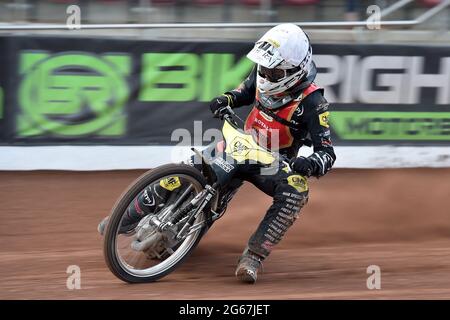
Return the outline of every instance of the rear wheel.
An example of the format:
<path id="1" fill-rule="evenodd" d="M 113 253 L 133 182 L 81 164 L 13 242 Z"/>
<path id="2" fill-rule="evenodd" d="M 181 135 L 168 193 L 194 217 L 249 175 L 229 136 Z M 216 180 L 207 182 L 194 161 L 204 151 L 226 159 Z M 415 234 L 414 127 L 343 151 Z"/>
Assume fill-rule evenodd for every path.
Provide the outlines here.
<path id="1" fill-rule="evenodd" d="M 183 262 L 196 246 L 206 230 L 206 225 L 195 231 L 179 242 L 175 243 L 167 238 L 161 233 L 157 232 L 156 228 L 152 229 L 148 222 L 152 215 L 162 215 L 167 212 L 181 194 L 185 193 L 186 197 L 178 207 L 185 205 L 204 189 L 206 183 L 205 179 L 199 171 L 190 166 L 182 164 L 168 164 L 147 172 L 132 183 L 119 199 L 112 210 L 104 238 L 104 254 L 106 262 L 111 272 L 121 280 L 132 283 L 149 282 L 155 281 L 170 273 Z M 166 187 L 173 188 L 171 197 L 154 212 L 142 218 L 137 227 L 135 232 L 123 234 L 119 232 L 123 217 L 127 209 L 144 189 L 155 184 L 160 184 L 161 181 L 176 181 L 174 185 Z M 142 244 L 135 239 L 145 233 L 146 238 L 151 244 L 149 248 L 144 250 L 137 250 L 136 243 Z M 202 212 L 197 218 L 195 222 L 200 222 L 206 220 L 209 213 Z"/>

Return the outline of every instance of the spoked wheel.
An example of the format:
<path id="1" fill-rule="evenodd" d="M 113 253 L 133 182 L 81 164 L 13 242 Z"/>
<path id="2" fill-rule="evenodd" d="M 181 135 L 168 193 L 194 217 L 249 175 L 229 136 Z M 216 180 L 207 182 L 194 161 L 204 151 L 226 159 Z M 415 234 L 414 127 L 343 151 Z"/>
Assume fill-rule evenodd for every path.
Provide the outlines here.
<path id="1" fill-rule="evenodd" d="M 206 229 L 206 225 L 188 235 L 185 239 L 178 241 L 159 231 L 153 224 L 149 223 L 153 216 L 161 217 L 179 208 L 183 208 L 199 193 L 203 190 L 206 184 L 205 179 L 198 170 L 190 166 L 182 164 L 169 164 L 147 172 L 136 180 L 120 198 L 113 208 L 105 233 L 104 242 L 104 253 L 106 262 L 112 273 L 122 280 L 130 283 L 151 282 L 158 280 L 174 270 L 189 255 L 199 242 Z M 127 208 L 132 205 L 138 195 L 146 188 L 165 183 L 166 188 L 170 191 L 165 203 L 161 203 L 155 211 L 143 217 L 139 222 L 135 229 L 127 233 L 119 232 Z M 206 220 L 208 215 L 203 212 L 197 218 L 193 224 Z M 181 197 L 183 201 L 178 201 Z"/>

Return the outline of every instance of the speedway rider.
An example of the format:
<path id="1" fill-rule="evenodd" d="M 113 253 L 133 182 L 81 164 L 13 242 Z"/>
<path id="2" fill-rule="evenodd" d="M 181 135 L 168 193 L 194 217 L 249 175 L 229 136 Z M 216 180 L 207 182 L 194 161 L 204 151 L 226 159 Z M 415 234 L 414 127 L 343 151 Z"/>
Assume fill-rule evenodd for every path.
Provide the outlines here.
<path id="1" fill-rule="evenodd" d="M 312 57 L 312 50 L 308 36 L 300 27 L 289 23 L 279 25 L 271 29 L 259 39 L 247 56 L 255 65 L 249 76 L 241 83 L 239 87 L 213 99 L 209 105 L 215 117 L 222 118 L 227 111 L 227 105 L 236 108 L 246 105 L 253 106 L 245 124 L 245 130 L 253 134 L 257 142 L 292 159 L 290 165 L 294 172 L 282 166 L 272 175 L 254 173 L 254 171 L 240 172 L 239 178 L 248 181 L 273 198 L 273 202 L 256 230 L 250 238 L 246 247 L 238 262 L 235 274 L 241 281 L 254 283 L 263 260 L 269 255 L 275 245 L 280 242 L 286 232 L 298 217 L 300 210 L 308 201 L 308 187 L 306 178 L 311 176 L 320 177 L 326 174 L 332 167 L 336 158 L 330 137 L 328 103 L 324 97 L 324 90 L 316 85 L 314 81 L 317 72 Z M 127 232 L 135 227 L 138 221 L 153 210 L 158 203 L 164 202 L 167 196 L 167 188 L 162 184 L 152 188 L 146 188 L 129 207 L 127 214 L 122 221 L 121 232 Z M 313 145 L 314 153 L 307 157 L 297 157 L 299 149 L 303 145 Z M 107 222 L 107 218 L 99 224 L 99 232 L 103 233 Z M 275 144 L 273 137 L 277 137 Z"/>
<path id="2" fill-rule="evenodd" d="M 328 103 L 323 95 L 324 91 L 313 82 L 317 72 L 312 57 L 312 51 L 308 36 L 301 28 L 293 24 L 281 24 L 268 31 L 255 45 L 247 57 L 256 64 L 251 73 L 238 88 L 213 99 L 210 106 L 215 115 L 219 115 L 226 110 L 224 106 L 231 105 L 233 108 L 253 104 L 253 108 L 246 120 L 245 129 L 271 136 L 271 131 L 277 131 L 279 152 L 292 159 L 291 166 L 295 173 L 290 174 L 283 170 L 272 176 L 254 176 L 247 179 L 274 199 L 272 204 L 255 232 L 251 237 L 236 269 L 236 276 L 243 281 L 254 283 L 263 260 L 269 255 L 273 248 L 282 238 L 287 230 L 297 218 L 301 208 L 308 202 L 308 188 L 305 177 L 321 177 L 329 171 L 336 159 L 330 137 Z M 297 157 L 297 153 L 302 145 L 312 143 L 315 152 L 308 157 Z"/>
<path id="3" fill-rule="evenodd" d="M 301 28 L 293 24 L 281 24 L 269 30 L 246 56 L 256 64 L 249 76 L 244 80 L 238 88 L 212 100 L 210 107 L 213 113 L 219 116 L 226 111 L 226 106 L 230 104 L 234 108 L 246 105 L 254 105 L 245 123 L 245 130 L 256 132 L 256 140 L 264 135 L 266 140 L 271 141 L 271 131 L 278 134 L 278 151 L 291 159 L 291 166 L 295 173 L 291 174 L 282 169 L 272 176 L 264 175 L 244 177 L 265 193 L 273 197 L 273 202 L 254 234 L 250 237 L 247 246 L 238 263 L 235 276 L 246 282 L 254 283 L 263 260 L 269 255 L 273 248 L 282 238 L 287 230 L 297 218 L 301 208 L 308 202 L 308 187 L 305 177 L 320 177 L 326 174 L 332 167 L 336 158 L 330 137 L 328 103 L 324 97 L 324 90 L 313 82 L 317 72 L 312 57 L 312 50 L 308 36 Z M 298 149 L 305 144 L 312 144 L 315 152 L 308 157 L 297 157 Z"/>

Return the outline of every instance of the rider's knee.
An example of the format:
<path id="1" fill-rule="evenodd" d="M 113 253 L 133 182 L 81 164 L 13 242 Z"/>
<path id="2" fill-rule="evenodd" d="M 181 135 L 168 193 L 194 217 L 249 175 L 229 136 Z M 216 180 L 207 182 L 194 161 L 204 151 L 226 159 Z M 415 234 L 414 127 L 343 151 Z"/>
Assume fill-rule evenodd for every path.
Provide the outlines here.
<path id="1" fill-rule="evenodd" d="M 302 176 L 298 175 L 290 175 L 281 183 L 277 189 L 277 193 L 280 197 L 281 202 L 287 202 L 299 207 L 300 210 L 308 201 L 309 190 L 306 178 Z"/>
<path id="2" fill-rule="evenodd" d="M 292 197 L 296 199 L 297 199 L 301 202 L 300 205 L 304 206 L 308 200 L 308 196 L 309 192 L 308 182 L 306 178 L 300 175 L 295 174 L 287 177 L 286 182 L 287 182 L 286 186 L 294 196 Z"/>

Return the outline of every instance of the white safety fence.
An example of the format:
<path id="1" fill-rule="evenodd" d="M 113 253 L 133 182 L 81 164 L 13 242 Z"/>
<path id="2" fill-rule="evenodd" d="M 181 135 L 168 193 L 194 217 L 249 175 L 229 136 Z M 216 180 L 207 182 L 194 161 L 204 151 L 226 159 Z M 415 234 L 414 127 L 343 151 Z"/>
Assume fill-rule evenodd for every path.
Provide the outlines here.
<path id="1" fill-rule="evenodd" d="M 192 152 L 189 147 L 157 146 L 37 146 L 31 147 L 3 146 L 0 150 L 0 170 L 75 170 L 86 171 L 109 170 L 144 169 L 152 168 L 170 162 L 178 162 L 186 160 L 191 156 Z M 366 147 L 348 147 L 340 146 L 335 148 L 337 158 L 334 168 L 385 168 L 418 167 L 450 167 L 450 147 L 408 147 L 388 146 Z M 312 148 L 303 147 L 298 154 L 306 156 L 312 153 Z"/>

